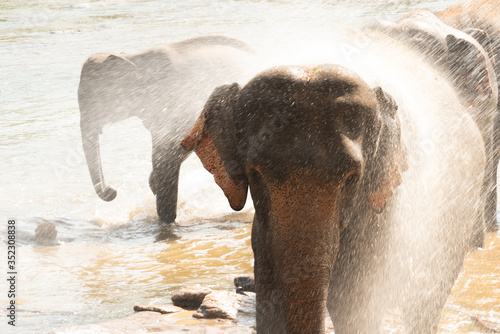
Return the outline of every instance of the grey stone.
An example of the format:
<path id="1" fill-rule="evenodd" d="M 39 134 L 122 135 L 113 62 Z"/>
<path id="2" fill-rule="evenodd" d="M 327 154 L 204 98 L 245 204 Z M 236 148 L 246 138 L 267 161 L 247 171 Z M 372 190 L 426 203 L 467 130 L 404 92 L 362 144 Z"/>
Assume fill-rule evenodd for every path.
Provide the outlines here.
<path id="1" fill-rule="evenodd" d="M 191 310 L 195 310 L 200 307 L 206 295 L 211 294 L 212 290 L 208 288 L 204 288 L 198 285 L 194 286 L 190 286 L 182 289 L 173 294 L 171 298 L 174 305 L 182 308 Z"/>
<path id="2" fill-rule="evenodd" d="M 238 303 L 238 296 L 235 292 L 227 291 L 214 291 L 207 295 L 198 309 L 196 313 L 193 314 L 193 317 L 198 318 L 213 319 L 218 318 L 225 319 L 236 320 Z"/>
<path id="3" fill-rule="evenodd" d="M 231 291 L 213 291 L 211 294 L 207 295 L 197 312 L 192 315 L 196 318 L 213 319 L 218 318 L 225 319 L 229 319 L 236 322 L 236 323 L 251 327 L 255 325 L 255 293 L 250 292 L 246 295 L 242 295 Z"/>
<path id="4" fill-rule="evenodd" d="M 157 312 L 163 314 L 167 314 L 181 312 L 185 311 L 184 309 L 176 306 L 170 305 L 136 305 L 134 306 L 134 310 L 135 312 L 148 311 Z"/>
<path id="5" fill-rule="evenodd" d="M 256 294 L 252 292 L 246 292 L 246 295 L 238 295 L 239 302 L 237 315 L 236 322 L 239 324 L 249 327 L 255 327 L 256 323 Z"/>
<path id="6" fill-rule="evenodd" d="M 182 311 L 176 314 L 162 314 L 157 311 L 153 312 L 149 310 L 133 314 L 125 318 L 107 321 L 102 323 L 62 328 L 53 331 L 52 334 L 76 334 L 105 333 L 109 334 L 138 333 L 146 333 L 150 332 L 161 333 L 187 333 L 192 334 L 223 333 L 232 334 L 255 333 L 255 310 L 256 300 L 255 293 L 246 292 L 246 296 L 227 291 L 215 291 L 206 296 L 205 300 L 197 312 L 187 311 L 167 305 L 153 306 L 135 305 L 141 308 L 175 309 Z M 326 333 L 333 334 L 333 325 L 327 316 L 325 320 Z M 228 320 L 207 320 L 219 316 Z"/>
<path id="7" fill-rule="evenodd" d="M 234 282 L 235 286 L 237 289 L 241 287 L 241 290 L 244 291 L 255 292 L 255 280 L 253 275 L 247 275 L 243 276 L 235 277 Z"/>

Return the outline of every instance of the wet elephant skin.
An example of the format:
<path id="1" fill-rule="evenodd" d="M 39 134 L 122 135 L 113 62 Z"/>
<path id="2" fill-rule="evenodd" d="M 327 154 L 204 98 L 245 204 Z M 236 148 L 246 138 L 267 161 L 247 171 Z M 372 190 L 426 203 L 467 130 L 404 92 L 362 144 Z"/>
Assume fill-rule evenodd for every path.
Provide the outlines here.
<path id="1" fill-rule="evenodd" d="M 495 124 L 499 119 L 497 108 L 498 102 L 498 87 L 495 69 L 495 58 L 487 35 L 483 30 L 471 29 L 458 30 L 446 24 L 428 10 L 418 9 L 406 14 L 395 22 L 385 21 L 377 21 L 368 25 L 369 29 L 380 31 L 410 47 L 415 52 L 423 56 L 431 66 L 439 70 L 450 82 L 455 89 L 464 106 L 466 106 L 477 124 L 482 134 L 488 161 L 486 175 L 483 187 L 483 196 L 485 224 L 483 222 L 482 212 L 476 221 L 476 231 L 472 243 L 473 247 L 483 247 L 485 232 L 491 230 L 496 226 L 497 186 L 497 170 L 500 157 L 500 144 L 498 140 L 499 135 L 495 132 L 500 130 Z"/>
<path id="2" fill-rule="evenodd" d="M 420 277 L 409 281 L 404 262 L 393 273 L 406 276 L 405 286 L 398 291 L 387 278 L 381 285 L 391 292 L 375 298 L 374 286 L 390 269 L 385 260 L 390 254 L 384 246 L 388 226 L 399 223 L 392 198 L 398 193 L 409 165 L 398 107 L 394 98 L 380 87 L 371 88 L 356 74 L 345 68 L 333 65 L 304 66 L 281 66 L 261 73 L 241 89 L 237 84 L 218 87 L 212 94 L 191 132 L 181 143 L 186 150 L 195 150 L 206 169 L 211 172 L 228 199 L 232 209 L 239 210 L 244 206 L 249 186 L 255 208 L 252 243 L 255 259 L 255 279 L 257 298 L 257 329 L 259 333 L 324 333 L 325 306 L 329 311 L 337 333 L 376 333 L 381 331 L 381 315 L 389 304 L 396 303 L 402 308 L 409 333 L 434 333 L 445 301 L 459 270 L 470 241 L 472 218 L 476 216 L 485 163 L 484 151 L 479 148 L 469 153 L 475 172 L 470 173 L 467 180 L 463 179 L 464 166 L 457 168 L 455 178 L 470 184 L 465 195 L 475 205 L 458 219 L 452 215 L 461 204 L 462 196 L 455 196 L 448 207 L 438 209 L 450 217 L 440 220 L 445 224 L 453 224 L 462 237 L 445 240 L 454 246 L 444 248 L 431 259 L 423 254 L 418 261 L 448 260 L 451 270 L 438 271 L 424 280 L 426 285 L 437 290 L 425 316 L 414 317 L 414 307 L 429 305 L 428 294 L 416 288 L 422 283 Z M 462 137 L 469 144 L 482 141 L 476 126 L 464 120 Z M 404 192 L 406 196 L 419 196 L 414 190 Z M 429 240 L 441 238 L 437 229 Z M 420 180 L 415 186 L 422 189 Z M 404 288 L 413 292 L 404 294 Z M 436 226 L 429 218 L 430 226 Z"/>
<path id="3" fill-rule="evenodd" d="M 497 82 L 500 88 L 500 64 L 499 60 L 500 54 L 500 2 L 492 0 L 473 0 L 450 7 L 443 11 L 436 14 L 437 17 L 445 23 L 454 28 L 472 34 L 488 53 L 493 60 L 493 67 L 496 74 Z M 486 223 L 489 231 L 498 230 L 497 214 L 497 194 L 496 185 L 491 191 L 488 199 L 486 213 Z M 500 156 L 500 99 L 499 97 L 498 104 L 498 110 L 496 114 L 494 135 L 495 149 L 495 155 Z M 497 173 L 498 159 L 495 165 L 494 173 Z"/>

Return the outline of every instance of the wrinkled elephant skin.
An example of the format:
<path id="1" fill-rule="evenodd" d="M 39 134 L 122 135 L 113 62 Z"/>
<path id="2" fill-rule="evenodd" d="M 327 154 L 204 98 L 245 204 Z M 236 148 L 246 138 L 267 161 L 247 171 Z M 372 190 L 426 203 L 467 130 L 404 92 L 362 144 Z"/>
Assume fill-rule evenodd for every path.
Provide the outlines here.
<path id="1" fill-rule="evenodd" d="M 324 64 L 307 66 L 282 66 L 263 71 L 242 88 L 237 84 L 221 86 L 213 92 L 191 132 L 181 143 L 186 150 L 194 150 L 224 192 L 232 208 L 238 211 L 243 207 L 249 187 L 255 208 L 252 236 L 255 265 L 254 269 L 257 299 L 257 333 L 324 333 L 325 308 L 330 312 L 336 333 L 378 333 L 382 331 L 382 318 L 390 308 L 400 308 L 408 333 L 435 333 L 440 313 L 468 250 L 474 218 L 478 214 L 485 162 L 485 154 L 479 129 L 453 95 L 424 67 L 401 87 L 391 86 L 397 79 L 383 77 L 387 70 L 371 67 L 388 88 L 370 85 L 353 71 L 341 66 Z M 432 155 L 426 156 L 418 144 L 433 126 L 444 131 Z M 426 107 L 407 104 L 411 88 L 417 98 L 426 99 Z M 441 89 L 445 90 L 439 99 L 429 99 L 424 96 Z M 443 261 L 449 264 L 445 267 L 436 265 Z M 415 311 L 424 306 L 427 312 Z"/>

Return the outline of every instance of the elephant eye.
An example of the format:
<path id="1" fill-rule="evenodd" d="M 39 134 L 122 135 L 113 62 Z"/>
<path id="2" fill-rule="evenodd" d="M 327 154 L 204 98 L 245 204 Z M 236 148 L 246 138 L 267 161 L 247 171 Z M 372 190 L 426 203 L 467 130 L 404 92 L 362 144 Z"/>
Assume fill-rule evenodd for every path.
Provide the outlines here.
<path id="1" fill-rule="evenodd" d="M 334 107 L 337 111 L 337 122 L 338 130 L 350 139 L 353 140 L 357 139 L 361 135 L 363 127 L 363 120 L 364 116 L 368 111 L 363 106 L 358 103 L 351 101 L 341 101 L 337 100 Z"/>
<path id="2" fill-rule="evenodd" d="M 358 173 L 352 173 L 352 174 L 348 176 L 344 184 L 344 187 L 350 187 L 358 183 L 358 182 L 360 178 Z"/>
<path id="3" fill-rule="evenodd" d="M 342 117 L 340 123 L 340 131 L 350 139 L 353 140 L 358 139 L 361 134 L 361 121 L 357 118 L 352 117 L 352 115 L 349 117 Z"/>

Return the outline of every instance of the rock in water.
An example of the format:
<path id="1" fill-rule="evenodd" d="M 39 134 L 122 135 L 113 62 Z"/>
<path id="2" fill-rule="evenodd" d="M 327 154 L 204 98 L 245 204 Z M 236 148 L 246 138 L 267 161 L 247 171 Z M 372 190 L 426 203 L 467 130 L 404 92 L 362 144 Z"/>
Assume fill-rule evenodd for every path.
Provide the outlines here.
<path id="1" fill-rule="evenodd" d="M 255 283 L 254 276 L 252 275 L 247 275 L 245 276 L 240 276 L 235 278 L 234 280 L 234 284 L 237 289 L 241 288 L 242 291 L 246 291 L 255 292 Z"/>
<path id="2" fill-rule="evenodd" d="M 170 305 L 136 305 L 134 306 L 134 310 L 135 312 L 148 311 L 157 312 L 163 314 L 168 314 L 172 313 L 183 312 L 184 310 L 182 308 Z"/>
<path id="3" fill-rule="evenodd" d="M 182 289 L 173 294 L 171 298 L 174 305 L 182 308 L 187 309 L 195 310 L 200 307 L 204 299 L 208 294 L 212 293 L 212 290 L 208 288 L 204 288 L 199 285 L 194 286 L 190 286 Z"/>
<path id="4" fill-rule="evenodd" d="M 206 296 L 196 313 L 193 314 L 193 317 L 198 318 L 213 319 L 218 318 L 235 320 L 237 315 L 238 299 L 238 294 L 228 291 L 214 291 Z"/>
<path id="5" fill-rule="evenodd" d="M 246 292 L 246 295 L 238 295 L 239 302 L 236 323 L 249 327 L 254 327 L 256 324 L 256 294 L 252 292 Z"/>
<path id="6" fill-rule="evenodd" d="M 231 291 L 215 291 L 206 296 L 203 302 L 197 312 L 193 314 L 193 317 L 198 318 L 212 319 L 216 318 L 229 319 L 243 325 L 250 327 L 255 325 L 255 293 L 248 292 L 248 295 L 241 295 Z"/>

